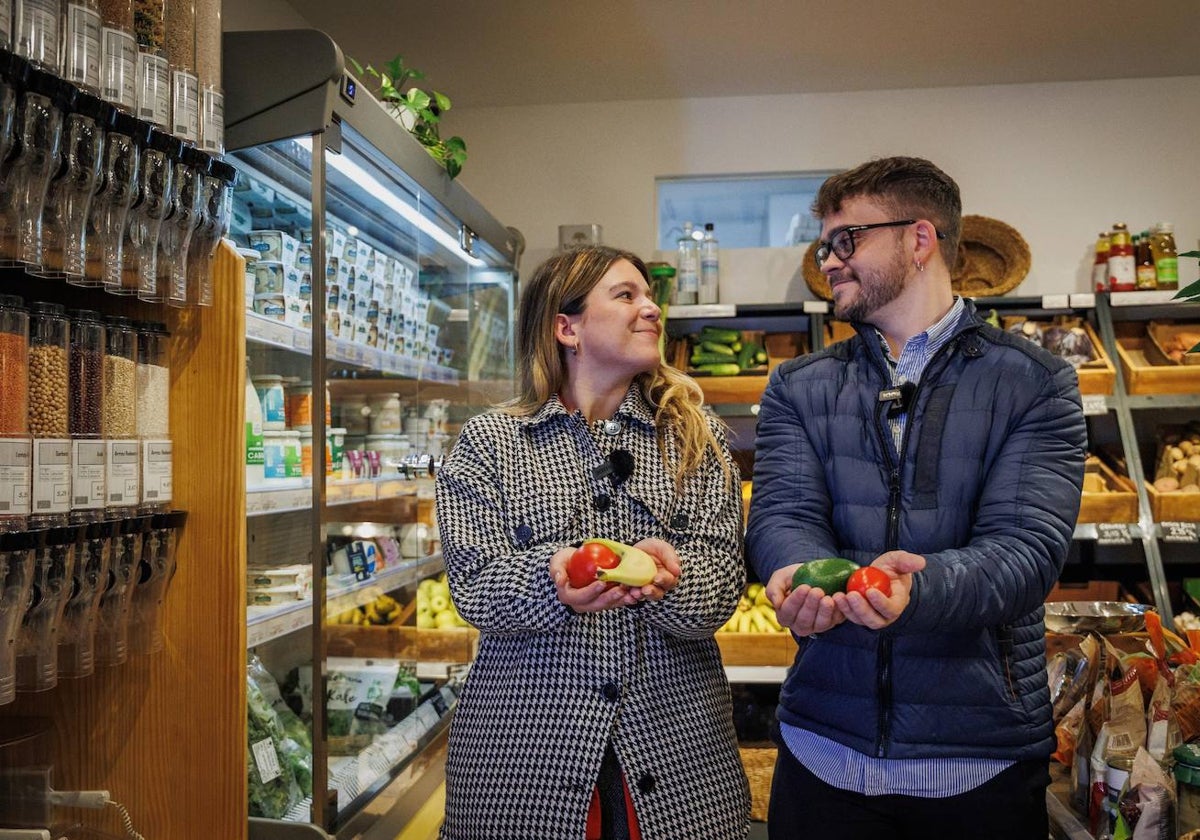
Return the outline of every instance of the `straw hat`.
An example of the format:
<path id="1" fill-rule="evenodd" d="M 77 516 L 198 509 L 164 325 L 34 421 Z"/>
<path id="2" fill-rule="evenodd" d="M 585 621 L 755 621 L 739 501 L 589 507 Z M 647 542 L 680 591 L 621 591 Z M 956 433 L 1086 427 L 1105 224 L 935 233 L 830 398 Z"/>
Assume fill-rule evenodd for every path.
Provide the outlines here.
<path id="1" fill-rule="evenodd" d="M 1028 244 L 1014 228 L 999 220 L 977 215 L 965 215 L 962 220 L 962 229 L 956 262 L 951 274 L 953 291 L 968 297 L 999 296 L 1015 288 L 1027 275 L 1032 262 Z M 802 269 L 805 281 L 815 296 L 825 300 L 832 300 L 828 281 L 815 264 L 815 251 L 818 243 L 813 241 L 804 254 Z"/>

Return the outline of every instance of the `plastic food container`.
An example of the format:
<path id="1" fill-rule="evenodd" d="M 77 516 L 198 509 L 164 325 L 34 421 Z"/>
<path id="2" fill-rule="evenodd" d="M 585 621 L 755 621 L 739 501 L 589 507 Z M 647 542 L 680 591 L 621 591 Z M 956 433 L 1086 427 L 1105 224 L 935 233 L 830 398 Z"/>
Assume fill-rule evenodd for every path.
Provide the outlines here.
<path id="1" fill-rule="evenodd" d="M 281 431 L 286 427 L 285 397 L 282 376 L 269 374 L 251 377 L 255 390 L 259 397 L 262 410 L 264 431 Z"/>
<path id="2" fill-rule="evenodd" d="M 286 302 L 282 293 L 276 294 L 255 294 L 253 303 L 254 311 L 258 314 L 275 321 L 284 322 L 287 316 Z"/>
<path id="3" fill-rule="evenodd" d="M 78 527 L 63 527 L 34 532 L 37 545 L 34 551 L 33 582 L 29 606 L 25 613 L 17 643 L 16 670 L 18 691 L 43 692 L 55 687 L 58 680 L 57 635 L 65 606 L 71 592 Z"/>

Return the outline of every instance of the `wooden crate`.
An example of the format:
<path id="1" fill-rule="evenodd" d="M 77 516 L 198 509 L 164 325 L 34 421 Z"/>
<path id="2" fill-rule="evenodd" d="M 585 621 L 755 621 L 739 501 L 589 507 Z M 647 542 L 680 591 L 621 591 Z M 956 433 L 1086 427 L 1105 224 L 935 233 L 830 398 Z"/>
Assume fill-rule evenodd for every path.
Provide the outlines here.
<path id="1" fill-rule="evenodd" d="M 1138 521 L 1138 502 L 1136 488 L 1132 480 L 1125 476 L 1117 474 L 1102 461 L 1098 461 L 1099 470 L 1110 490 L 1103 492 L 1083 492 L 1077 522 L 1082 523 L 1133 523 Z"/>
<path id="2" fill-rule="evenodd" d="M 473 661 L 478 645 L 478 631 L 472 628 L 420 629 L 412 626 L 398 625 L 365 626 L 357 625 L 328 625 L 326 629 L 329 655 L 371 658 L 403 658 L 426 662 L 467 663 Z"/>
<path id="3" fill-rule="evenodd" d="M 1177 491 L 1171 492 L 1159 492 L 1150 481 L 1145 481 L 1146 487 L 1150 502 L 1152 517 L 1155 522 L 1200 522 L 1200 493 L 1191 492 L 1185 493 Z"/>
<path id="4" fill-rule="evenodd" d="M 1115 366 L 1105 351 L 1102 341 L 1089 323 L 1084 322 L 1082 326 L 1089 338 L 1096 353 L 1096 358 L 1077 368 L 1080 390 L 1081 394 L 1102 395 L 1112 395 L 1114 391 L 1116 372 Z"/>
<path id="5" fill-rule="evenodd" d="M 796 642 L 789 631 L 749 633 L 723 632 L 715 634 L 725 666 L 791 666 L 796 653 Z"/>
<path id="6" fill-rule="evenodd" d="M 1121 335 L 1117 337 L 1117 350 L 1128 393 L 1132 395 L 1161 394 L 1192 394 L 1200 392 L 1200 365 L 1155 364 L 1151 357 L 1155 350 L 1146 351 L 1152 342 L 1145 333 L 1134 335 Z"/>
<path id="7" fill-rule="evenodd" d="M 1150 321 L 1146 326 L 1146 333 L 1149 340 L 1145 348 L 1147 358 L 1155 364 L 1170 366 L 1200 366 L 1200 353 L 1186 353 L 1178 359 L 1170 357 L 1171 348 L 1179 345 L 1178 337 L 1183 334 L 1183 349 L 1187 351 L 1200 342 L 1200 324 L 1192 323 L 1178 323 L 1167 321 Z"/>
<path id="8" fill-rule="evenodd" d="M 1120 583 L 1116 581 L 1095 580 L 1082 583 L 1057 583 L 1047 597 L 1046 602 L 1105 601 L 1115 601 L 1122 600 Z"/>

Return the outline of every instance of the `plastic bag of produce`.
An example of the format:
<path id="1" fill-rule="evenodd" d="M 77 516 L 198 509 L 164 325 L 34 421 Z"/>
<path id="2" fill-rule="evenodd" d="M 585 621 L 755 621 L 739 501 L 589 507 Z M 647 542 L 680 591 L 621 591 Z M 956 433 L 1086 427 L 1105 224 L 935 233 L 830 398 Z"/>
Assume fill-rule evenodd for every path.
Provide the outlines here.
<path id="1" fill-rule="evenodd" d="M 279 750 L 284 738 L 276 714 L 264 697 L 253 679 L 248 679 L 247 694 L 248 722 L 247 765 L 249 815 L 277 819 L 281 818 L 294 806 L 302 800 L 302 793 L 291 765 Z"/>

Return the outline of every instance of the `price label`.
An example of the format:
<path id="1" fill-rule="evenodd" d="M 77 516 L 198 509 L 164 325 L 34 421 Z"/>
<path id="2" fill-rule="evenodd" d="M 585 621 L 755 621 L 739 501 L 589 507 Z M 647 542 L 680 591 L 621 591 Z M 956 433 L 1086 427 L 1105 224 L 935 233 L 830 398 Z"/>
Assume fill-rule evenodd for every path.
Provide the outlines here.
<path id="1" fill-rule="evenodd" d="M 1130 534 L 1128 525 L 1124 523 L 1097 523 L 1097 544 L 1102 545 L 1128 545 L 1132 543 L 1132 538 Z"/>
<path id="2" fill-rule="evenodd" d="M 1182 543 L 1197 543 L 1200 539 L 1198 535 L 1198 523 L 1194 522 L 1160 522 L 1162 537 L 1165 542 Z"/>
<path id="3" fill-rule="evenodd" d="M 1064 309 L 1069 308 L 1070 302 L 1069 295 L 1065 294 L 1057 294 L 1055 295 L 1043 295 L 1042 304 L 1042 309 Z"/>
<path id="4" fill-rule="evenodd" d="M 1082 403 L 1083 413 L 1087 416 L 1106 415 L 1108 410 L 1107 399 L 1106 395 L 1093 394 L 1082 395 Z"/>

